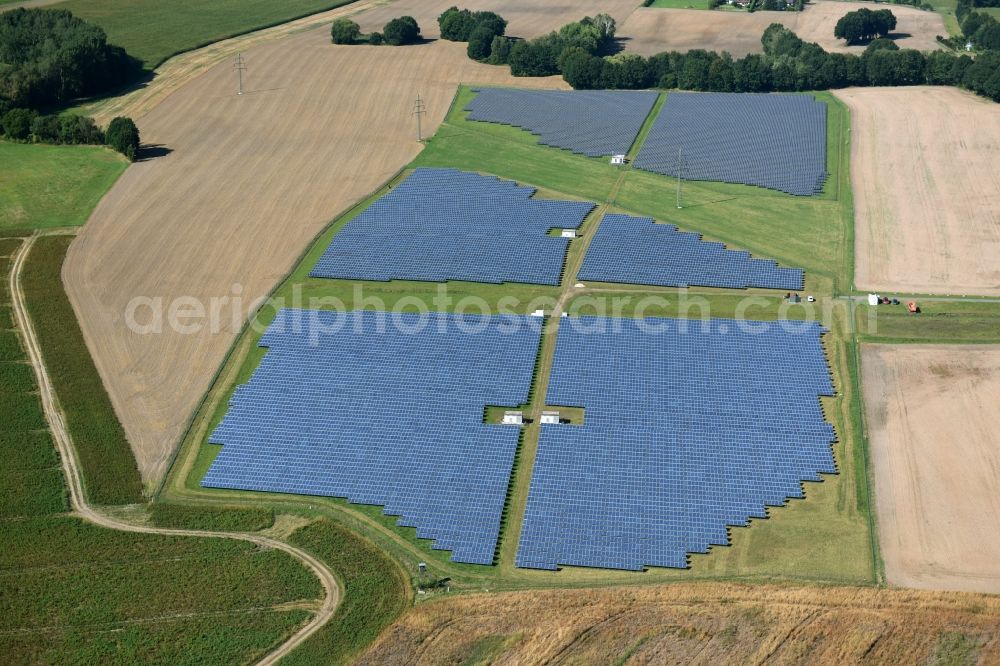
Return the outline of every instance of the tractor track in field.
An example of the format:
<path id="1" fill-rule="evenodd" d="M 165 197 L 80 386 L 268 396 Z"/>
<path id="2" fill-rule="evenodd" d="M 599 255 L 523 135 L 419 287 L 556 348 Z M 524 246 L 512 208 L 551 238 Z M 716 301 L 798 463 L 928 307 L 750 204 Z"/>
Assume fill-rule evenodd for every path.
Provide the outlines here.
<path id="1" fill-rule="evenodd" d="M 258 534 L 201 530 L 160 528 L 128 523 L 104 514 L 88 503 L 72 437 L 67 428 L 43 359 L 42 352 L 25 304 L 25 297 L 21 284 L 21 272 L 32 247 L 41 234 L 37 232 L 25 239 L 14 255 L 9 280 L 12 308 L 16 326 L 20 332 L 38 383 L 41 402 L 60 456 L 73 514 L 95 525 L 114 530 L 138 533 L 177 536 L 220 538 L 244 541 L 285 552 L 302 563 L 318 577 L 324 589 L 324 597 L 313 618 L 282 644 L 258 661 L 258 666 L 271 665 L 279 661 L 329 622 L 340 603 L 341 591 L 333 571 L 323 563 L 305 551 L 284 542 Z"/>

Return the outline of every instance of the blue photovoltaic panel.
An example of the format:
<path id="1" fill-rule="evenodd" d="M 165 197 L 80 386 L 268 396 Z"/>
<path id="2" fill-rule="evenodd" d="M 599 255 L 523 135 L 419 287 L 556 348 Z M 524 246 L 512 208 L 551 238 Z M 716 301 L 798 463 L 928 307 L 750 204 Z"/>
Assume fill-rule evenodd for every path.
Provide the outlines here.
<path id="1" fill-rule="evenodd" d="M 628 153 L 659 94 L 653 91 L 571 91 L 482 88 L 465 110 L 470 112 L 469 119 L 519 127 L 539 136 L 539 143 L 594 157 Z"/>
<path id="2" fill-rule="evenodd" d="M 759 186 L 803 196 L 821 193 L 826 176 L 826 105 L 807 95 L 737 93 L 696 93 L 670 92 L 634 163 L 637 168 L 672 176 L 677 176 L 679 155 L 683 178 L 694 180 L 719 181 Z"/>
<path id="3" fill-rule="evenodd" d="M 642 218 L 619 214 L 606 214 L 588 248 L 578 277 L 582 280 L 662 286 L 698 286 L 743 289 L 748 287 L 802 290 L 804 278 L 802 269 L 778 267 L 773 260 L 752 258 L 749 252 L 729 250 L 721 243 L 702 241 L 700 234 L 678 231 L 674 225 L 656 223 L 652 218 Z"/>
<path id="4" fill-rule="evenodd" d="M 516 427 L 483 424 L 485 405 L 514 406 L 527 402 L 540 335 L 526 317 L 489 318 L 443 314 L 422 315 L 284 309 L 280 312 L 259 343 L 268 350 L 249 382 L 236 388 L 227 413 L 208 441 L 224 445 L 201 483 L 206 487 L 278 492 L 347 498 L 351 503 L 381 505 L 388 515 L 401 516 L 397 524 L 417 528 L 417 536 L 435 540 L 434 548 L 452 551 L 452 561 L 491 565 L 520 429 Z"/>
<path id="5" fill-rule="evenodd" d="M 595 205 L 589 202 L 548 200 L 531 198 L 535 190 L 509 181 L 451 169 L 418 169 L 386 195 L 380 198 L 338 232 L 311 272 L 311 277 L 382 281 L 395 280 L 443 281 L 456 280 L 490 283 L 510 282 L 557 285 L 560 281 L 569 239 L 547 235 L 554 228 L 578 228 Z"/>
<path id="6" fill-rule="evenodd" d="M 688 553 L 704 553 L 712 545 L 729 545 L 727 526 L 745 526 L 752 517 L 766 517 L 766 506 L 782 506 L 788 498 L 803 497 L 802 480 L 819 481 L 821 473 L 836 473 L 832 452 L 833 427 L 825 421 L 818 398 L 835 393 L 820 340 L 823 330 L 816 322 L 777 323 L 662 319 L 631 320 L 594 318 L 562 319 L 546 404 L 585 408 L 584 425 L 542 425 L 516 560 L 518 567 L 552 569 L 565 565 L 641 570 L 646 567 L 686 567 Z"/>

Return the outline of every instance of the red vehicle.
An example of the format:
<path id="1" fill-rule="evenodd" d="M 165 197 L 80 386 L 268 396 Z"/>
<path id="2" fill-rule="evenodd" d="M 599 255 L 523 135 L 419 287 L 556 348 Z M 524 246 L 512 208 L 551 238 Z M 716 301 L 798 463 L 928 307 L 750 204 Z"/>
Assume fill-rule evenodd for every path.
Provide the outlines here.
<path id="1" fill-rule="evenodd" d="M 919 307 L 915 301 L 909 301 L 907 304 L 907 308 L 910 313 L 919 313 Z"/>

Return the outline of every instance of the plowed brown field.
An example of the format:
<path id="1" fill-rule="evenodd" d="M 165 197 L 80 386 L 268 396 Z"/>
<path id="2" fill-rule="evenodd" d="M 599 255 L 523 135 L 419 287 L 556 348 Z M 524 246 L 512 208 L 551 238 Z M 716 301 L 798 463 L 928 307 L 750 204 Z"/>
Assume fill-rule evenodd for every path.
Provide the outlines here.
<path id="1" fill-rule="evenodd" d="M 874 476 L 879 535 L 889 583 L 921 588 L 1000 592 L 1000 450 L 1000 348 L 977 346 L 904 346 L 872 345 L 863 347 L 862 374 Z"/>
<path id="2" fill-rule="evenodd" d="M 842 588 L 803 588 L 709 584 L 685 584 L 659 587 L 517 592 L 491 595 L 472 595 L 420 604 L 395 623 L 365 655 L 361 664 L 636 664 L 876 664 L 977 663 L 995 663 L 1000 657 L 1000 602 L 996 597 L 910 591 Z M 933 661 L 945 651 L 951 660 Z"/>
<path id="3" fill-rule="evenodd" d="M 849 89 L 835 92 L 851 108 L 853 126 L 851 167 L 856 219 L 855 247 L 857 288 L 921 293 L 1000 295 L 1000 159 L 1000 105 L 948 86 L 897 88 Z"/>
<path id="4" fill-rule="evenodd" d="M 771 23 L 780 23 L 791 29 L 807 42 L 818 42 L 825 50 L 839 52 L 861 52 L 864 46 L 847 47 L 833 36 L 835 23 L 845 14 L 861 7 L 871 7 L 870 3 L 820 1 L 809 4 L 803 12 L 739 12 L 645 8 L 637 9 L 619 29 L 619 35 L 626 39 L 626 50 L 648 55 L 673 50 L 684 52 L 691 49 L 725 50 L 736 56 L 762 52 L 761 35 Z M 937 49 L 936 35 L 947 35 L 941 15 L 895 4 L 891 9 L 898 21 L 895 39 L 900 48 Z"/>
<path id="5" fill-rule="evenodd" d="M 235 95 L 235 78 L 228 59 L 177 89 L 138 121 L 144 141 L 170 153 L 131 166 L 99 205 L 69 252 L 63 275 L 90 349 L 148 482 L 159 480 L 187 421 L 233 339 L 250 303 L 268 293 L 310 241 L 331 219 L 385 181 L 419 152 L 411 106 L 418 92 L 426 101 L 425 131 L 430 132 L 442 121 L 458 82 L 513 83 L 506 69 L 481 65 L 466 58 L 465 45 L 442 41 L 410 47 L 331 46 L 326 27 L 248 50 L 247 95 Z M 137 297 L 151 299 L 134 312 L 137 323 L 154 324 L 153 308 L 163 310 L 162 333 L 140 333 L 126 325 L 127 306 Z M 169 306 L 180 298 L 182 311 L 219 304 L 218 322 L 182 316 L 175 328 L 168 325 Z M 517 85 L 561 87 L 561 79 L 518 79 Z M 240 297 L 239 308 L 218 299 Z M 183 332 L 186 325 L 202 323 L 200 329 Z"/>

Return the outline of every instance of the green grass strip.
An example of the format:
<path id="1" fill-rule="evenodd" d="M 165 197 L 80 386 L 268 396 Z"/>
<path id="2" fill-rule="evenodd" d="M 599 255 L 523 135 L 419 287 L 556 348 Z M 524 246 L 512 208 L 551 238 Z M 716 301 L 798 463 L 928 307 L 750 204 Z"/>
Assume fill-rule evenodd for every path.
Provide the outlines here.
<path id="1" fill-rule="evenodd" d="M 169 0 L 67 0 L 52 7 L 64 9 L 105 29 L 110 43 L 124 47 L 128 53 L 142 60 L 146 67 L 152 69 L 174 55 L 242 34 L 270 27 L 349 4 L 351 0 Z"/>
<path id="2" fill-rule="evenodd" d="M 142 484 L 132 452 L 86 346 L 74 312 L 63 288 L 60 273 L 65 254 L 73 238 L 66 236 L 47 236 L 38 239 L 25 264 L 22 281 L 29 313 L 35 326 L 45 363 L 74 441 L 82 470 L 86 494 L 91 502 L 105 505 L 134 503 L 143 501 Z"/>
<path id="3" fill-rule="evenodd" d="M 326 519 L 321 519 L 294 533 L 289 542 L 307 550 L 325 562 L 337 575 L 342 588 L 342 597 L 335 615 L 329 623 L 282 661 L 284 665 L 342 664 L 350 662 L 402 613 L 409 604 L 408 594 L 409 584 L 403 573 L 390 557 L 368 540 Z"/>

